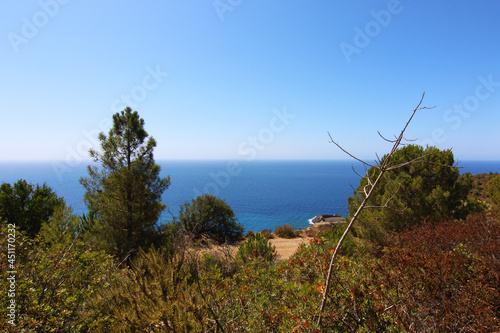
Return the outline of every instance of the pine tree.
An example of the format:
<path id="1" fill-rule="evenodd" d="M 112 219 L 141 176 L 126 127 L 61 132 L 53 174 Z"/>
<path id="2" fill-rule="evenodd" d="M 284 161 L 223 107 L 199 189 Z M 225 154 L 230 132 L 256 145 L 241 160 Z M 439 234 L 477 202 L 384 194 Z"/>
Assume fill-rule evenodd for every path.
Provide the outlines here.
<path id="1" fill-rule="evenodd" d="M 470 211 L 467 202 L 467 196 L 472 186 L 470 177 L 460 177 L 458 168 L 454 167 L 454 157 L 451 150 L 440 150 L 435 147 L 425 147 L 414 145 L 408 145 L 395 151 L 388 166 L 401 165 L 403 166 L 389 172 L 381 179 L 380 184 L 368 202 L 367 208 L 373 208 L 364 211 L 360 214 L 357 232 L 364 237 L 379 241 L 384 240 L 389 232 L 402 230 L 417 224 L 427 217 L 437 220 L 450 217 L 465 218 Z M 350 213 L 353 214 L 363 200 L 368 180 L 363 178 L 353 196 L 348 199 Z M 369 168 L 368 174 L 373 177 L 377 176 L 380 172 L 376 167 Z M 383 160 L 388 156 L 384 156 Z"/>
<path id="2" fill-rule="evenodd" d="M 113 116 L 113 126 L 108 135 L 101 133 L 99 137 L 102 153 L 91 149 L 90 154 L 94 161 L 100 163 L 100 169 L 96 166 L 88 166 L 89 177 L 80 179 L 80 183 L 85 187 L 86 191 L 84 198 L 90 212 L 95 213 L 101 223 L 97 227 L 105 238 L 107 250 L 122 259 L 137 251 L 139 247 L 149 247 L 153 241 L 156 223 L 161 213 L 167 207 L 160 201 L 163 192 L 167 189 L 170 183 L 170 177 L 159 178 L 161 167 L 154 162 L 153 152 L 156 142 L 144 129 L 144 121 L 137 112 L 128 107 Z"/>

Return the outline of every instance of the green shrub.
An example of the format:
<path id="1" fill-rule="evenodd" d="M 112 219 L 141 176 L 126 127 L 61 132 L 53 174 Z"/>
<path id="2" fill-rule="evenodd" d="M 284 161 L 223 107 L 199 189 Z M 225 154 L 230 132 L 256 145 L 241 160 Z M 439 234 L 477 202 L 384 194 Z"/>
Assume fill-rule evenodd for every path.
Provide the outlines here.
<path id="1" fill-rule="evenodd" d="M 284 225 L 280 226 L 275 229 L 274 233 L 277 237 L 286 238 L 294 238 L 297 236 L 293 227 L 287 224 Z"/>
<path id="2" fill-rule="evenodd" d="M 488 192 L 490 202 L 494 208 L 500 209 L 500 175 L 498 175 L 490 179 L 490 180 L 486 186 L 486 188 Z"/>
<path id="3" fill-rule="evenodd" d="M 94 322 L 94 318 L 82 316 L 88 300 L 94 295 L 97 289 L 104 288 L 108 281 L 118 277 L 118 272 L 111 257 L 102 252 L 92 251 L 77 236 L 69 237 L 70 231 L 63 235 L 58 235 L 60 241 L 56 243 L 51 228 L 55 230 L 65 230 L 61 226 L 71 229 L 71 223 L 78 222 L 78 217 L 73 215 L 68 216 L 57 212 L 53 217 L 49 228 L 46 222 L 35 239 L 31 239 L 26 232 L 17 230 L 15 239 L 16 251 L 15 266 L 16 274 L 15 304 L 19 315 L 15 319 L 15 326 L 8 323 L 7 315 L 10 311 L 7 306 L 13 298 L 9 297 L 9 292 L 0 291 L 0 303 L 6 305 L 0 309 L 1 320 L 0 325 L 0 332 L 83 332 L 85 328 Z M 0 252 L 0 266 L 5 267 L 13 263 L 8 260 L 8 250 Z M 6 269 L 2 269 L 0 276 L 1 280 L 8 282 L 12 274 Z M 0 236 L 0 248 L 7 249 L 9 238 Z M 7 235 L 6 230 L 1 227 L 0 234 Z M 64 221 L 55 220 L 64 217 Z"/>
<path id="4" fill-rule="evenodd" d="M 275 246 L 270 243 L 268 239 L 264 237 L 260 234 L 256 234 L 255 236 L 249 237 L 246 241 L 241 244 L 237 253 L 237 259 L 242 261 L 245 263 L 260 258 L 267 262 L 273 262 L 276 258 L 277 255 Z"/>
<path id="5" fill-rule="evenodd" d="M 255 233 L 251 230 L 249 230 L 246 236 L 247 238 L 251 237 L 255 237 Z"/>
<path id="6" fill-rule="evenodd" d="M 346 229 L 346 226 L 339 224 L 333 224 L 328 230 L 324 231 L 319 234 L 320 237 L 326 240 L 327 243 L 336 246 Z M 354 255 L 357 249 L 357 245 L 355 240 L 351 233 L 348 233 L 344 241 L 340 250 L 340 253 L 344 255 L 350 256 Z"/>
<path id="7" fill-rule="evenodd" d="M 27 236 L 34 238 L 39 232 L 43 223 L 47 223 L 50 219 L 57 207 L 64 204 L 64 199 L 57 196 L 55 192 L 49 187 L 44 184 L 42 186 L 30 184 L 25 180 L 20 180 L 12 185 L 8 183 L 2 183 L 0 186 L 0 219 L 8 223 L 17 225 L 21 231 L 25 231 Z"/>
<path id="8" fill-rule="evenodd" d="M 203 235 L 207 235 L 218 239 L 222 241 L 237 239 L 243 235 L 244 227 L 236 221 L 238 220 L 230 206 L 224 200 L 208 194 L 196 197 L 191 203 L 186 203 L 180 207 L 180 214 L 179 219 L 186 231 L 199 239 Z"/>
<path id="9" fill-rule="evenodd" d="M 194 280 L 193 272 L 183 253 L 177 253 L 172 256 L 167 252 L 150 248 L 147 253 L 141 249 L 132 263 L 130 269 L 124 269 L 121 277 L 115 279 L 106 286 L 99 288 L 87 306 L 91 314 L 97 317 L 93 325 L 89 327 L 89 331 L 96 332 L 191 332 L 201 331 L 204 324 L 202 319 L 208 315 L 201 300 L 196 294 L 197 290 L 192 284 Z"/>
<path id="10" fill-rule="evenodd" d="M 259 234 L 263 237 L 267 239 L 271 239 L 274 238 L 273 234 L 267 229 L 262 231 Z"/>

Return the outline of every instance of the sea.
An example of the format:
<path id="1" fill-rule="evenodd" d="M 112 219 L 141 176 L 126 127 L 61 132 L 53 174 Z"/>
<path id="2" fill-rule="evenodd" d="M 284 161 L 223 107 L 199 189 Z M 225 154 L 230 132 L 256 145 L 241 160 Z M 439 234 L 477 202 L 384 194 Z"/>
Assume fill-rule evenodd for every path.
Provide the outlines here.
<path id="1" fill-rule="evenodd" d="M 246 161 L 221 161 L 156 161 L 161 167 L 161 177 L 171 176 L 171 186 L 163 193 L 162 202 L 168 206 L 160 217 L 159 223 L 167 223 L 179 216 L 179 206 L 202 194 L 209 193 L 225 200 L 246 230 L 259 231 L 266 229 L 273 229 L 287 223 L 296 229 L 308 227 L 314 217 L 320 214 L 333 214 L 348 215 L 347 199 L 359 184 L 360 178 L 357 174 L 365 174 L 365 168 L 358 162 L 339 160 L 287 161 L 264 161 L 260 160 Z M 33 184 L 45 184 L 49 186 L 71 206 L 75 214 L 83 214 L 88 211 L 83 201 L 85 190 L 79 182 L 80 177 L 87 177 L 87 166 L 91 162 L 42 161 L 44 162 L 0 162 L 0 183 L 15 183 L 21 178 Z M 469 172 L 473 174 L 495 172 L 500 172 L 500 161 L 463 161 L 459 164 L 461 173 Z"/>

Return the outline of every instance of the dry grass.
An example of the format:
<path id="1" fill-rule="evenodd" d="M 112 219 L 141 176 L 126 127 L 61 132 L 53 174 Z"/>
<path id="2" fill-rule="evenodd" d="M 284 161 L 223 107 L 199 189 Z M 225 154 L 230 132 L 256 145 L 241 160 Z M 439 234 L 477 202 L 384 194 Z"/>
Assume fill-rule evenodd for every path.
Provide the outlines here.
<path id="1" fill-rule="evenodd" d="M 312 237 L 304 237 L 299 237 L 287 239 L 283 238 L 274 238 L 269 240 L 276 248 L 277 253 L 280 260 L 285 260 L 291 257 L 302 243 L 308 243 Z"/>

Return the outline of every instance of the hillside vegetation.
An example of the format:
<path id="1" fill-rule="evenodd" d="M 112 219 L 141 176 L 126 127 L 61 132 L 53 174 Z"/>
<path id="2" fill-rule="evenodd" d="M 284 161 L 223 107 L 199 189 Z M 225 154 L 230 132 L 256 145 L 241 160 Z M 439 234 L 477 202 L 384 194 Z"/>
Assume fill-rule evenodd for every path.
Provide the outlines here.
<path id="1" fill-rule="evenodd" d="M 49 189 L 21 181 L 17 184 L 3 184 L 0 188 L 1 254 L 1 280 L 10 282 L 8 292 L 0 292 L 1 331 L 8 332 L 476 332 L 500 332 L 500 177 L 496 175 L 460 175 L 449 150 L 408 145 L 396 151 L 394 164 L 415 159 L 419 162 L 386 174 L 354 228 L 343 240 L 321 316 L 318 320 L 332 256 L 346 228 L 342 223 L 298 233 L 286 224 L 273 232 L 248 232 L 246 237 L 231 207 L 221 199 L 210 195 L 201 196 L 182 206 L 180 216 L 161 226 L 157 224 L 158 215 L 166 207 L 159 201 L 171 178 L 158 179 L 159 168 L 154 162 L 152 151 L 156 144 L 143 129 L 144 121 L 127 108 L 113 117 L 115 124 L 108 136 L 101 134 L 102 152 L 91 152 L 101 166 L 89 168 L 89 177 L 81 180 L 87 191 L 88 214 L 79 216 Z M 310 241 L 302 244 L 291 257 L 281 260 L 269 238 L 282 237 L 292 241 L 297 234 L 310 236 Z M 349 200 L 351 215 L 357 208 L 366 185 L 363 179 Z M 15 244 L 15 251 L 7 251 L 9 244 Z M 14 310 L 8 308 L 14 299 Z"/>

